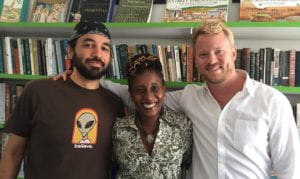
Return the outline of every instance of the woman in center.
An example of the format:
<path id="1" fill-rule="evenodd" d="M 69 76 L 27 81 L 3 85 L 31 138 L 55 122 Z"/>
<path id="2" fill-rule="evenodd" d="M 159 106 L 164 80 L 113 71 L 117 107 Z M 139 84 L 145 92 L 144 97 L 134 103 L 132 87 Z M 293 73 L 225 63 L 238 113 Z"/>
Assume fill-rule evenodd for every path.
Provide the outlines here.
<path id="1" fill-rule="evenodd" d="M 128 76 L 128 83 L 130 96 L 135 105 L 136 109 L 135 113 L 124 118 L 116 120 L 113 130 L 113 152 L 114 160 L 118 167 L 116 178 L 134 178 L 139 179 L 143 178 L 164 179 L 185 178 L 186 169 L 189 167 L 191 161 L 192 139 L 192 130 L 191 121 L 182 113 L 175 112 L 163 105 L 164 98 L 166 90 L 163 77 L 161 64 L 158 58 L 151 55 L 146 54 L 134 56 L 130 61 L 127 68 Z"/>

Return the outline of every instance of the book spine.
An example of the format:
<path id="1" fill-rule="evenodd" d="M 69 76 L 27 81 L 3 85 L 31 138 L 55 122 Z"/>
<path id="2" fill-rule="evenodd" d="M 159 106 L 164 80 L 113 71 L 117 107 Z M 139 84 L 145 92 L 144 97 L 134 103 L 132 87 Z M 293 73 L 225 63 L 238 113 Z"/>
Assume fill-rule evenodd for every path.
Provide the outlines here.
<path id="1" fill-rule="evenodd" d="M 163 47 L 160 45 L 157 46 L 157 47 L 160 61 L 162 66 L 162 68 L 164 79 L 165 81 L 169 81 L 168 71 L 167 70 L 167 66 L 166 59 L 164 51 L 164 47 Z"/>
<path id="2" fill-rule="evenodd" d="M 188 44 L 187 51 L 187 58 L 188 56 L 187 63 L 187 82 L 193 82 L 193 77 L 194 79 L 193 75 L 194 75 L 193 69 L 194 71 L 194 64 L 193 51 L 193 47 L 189 45 Z"/>
<path id="3" fill-rule="evenodd" d="M 300 103 L 296 103 L 296 115 L 295 119 L 296 117 L 296 122 L 298 130 L 300 129 Z"/>
<path id="4" fill-rule="evenodd" d="M 259 63 L 260 57 L 259 56 L 259 52 L 255 52 L 255 78 L 253 78 L 257 81 L 259 81 L 259 72 L 260 74 L 259 69 L 260 71 L 259 65 L 260 61 Z"/>
<path id="5" fill-rule="evenodd" d="M 5 83 L 0 83 L 0 124 L 4 124 L 5 120 L 5 97 L 6 89 L 5 85 L 6 87 Z"/>
<path id="6" fill-rule="evenodd" d="M 296 51 L 296 61 L 295 76 L 295 86 L 300 87 L 300 51 Z"/>
<path id="7" fill-rule="evenodd" d="M 280 61 L 279 63 L 280 59 L 280 49 L 274 49 L 274 61 L 273 76 L 273 84 L 271 84 L 275 86 L 279 85 L 279 65 Z"/>
<path id="8" fill-rule="evenodd" d="M 180 57 L 179 46 L 175 45 L 174 48 L 174 55 L 176 67 L 176 81 L 182 81 L 181 70 L 180 61 Z"/>
<path id="9" fill-rule="evenodd" d="M 110 0 L 108 9 L 107 22 L 112 22 L 113 15 L 115 7 L 115 3 L 116 4 L 115 0 Z"/>
<path id="10" fill-rule="evenodd" d="M 291 49 L 290 51 L 289 62 L 289 86 L 294 87 L 295 85 L 295 75 L 296 59 L 296 51 L 295 49 Z"/>
<path id="11" fill-rule="evenodd" d="M 127 79 L 125 78 L 127 78 L 127 74 L 126 70 L 129 59 L 128 58 L 128 45 L 126 44 L 121 44 L 117 47 L 119 47 L 119 57 L 120 57 L 119 59 L 121 67 L 122 74 L 123 78 Z"/>
<path id="12" fill-rule="evenodd" d="M 4 52 L 3 45 L 3 40 L 4 39 L 0 38 L 0 73 L 4 73 L 5 72 L 4 69 L 4 59 L 3 52 Z"/>
<path id="13" fill-rule="evenodd" d="M 22 52 L 22 47 L 23 49 L 22 45 L 21 40 L 19 37 L 17 40 L 18 52 L 19 58 L 19 62 L 20 74 L 24 74 L 24 69 L 23 60 L 22 57 L 23 59 Z"/>
<path id="14" fill-rule="evenodd" d="M 53 64 L 54 66 L 53 61 L 54 63 L 53 58 L 53 41 L 52 43 L 53 39 L 51 38 L 47 38 L 45 43 L 45 47 L 46 63 L 47 75 L 53 75 L 55 74 L 53 70 Z"/>
<path id="15" fill-rule="evenodd" d="M 249 70 L 249 75 L 251 79 L 254 79 L 255 77 L 255 52 L 251 51 L 250 53 L 250 57 Z"/>
<path id="16" fill-rule="evenodd" d="M 265 74 L 264 70 L 265 72 L 264 68 L 265 54 L 265 50 L 264 48 L 260 48 L 259 51 L 259 58 L 260 56 L 259 63 L 260 61 L 259 66 L 259 81 L 263 83 L 264 83 L 264 72 Z"/>
<path id="17" fill-rule="evenodd" d="M 10 39 L 12 38 L 8 37 L 4 37 L 4 66 L 5 72 L 9 74 L 13 74 L 13 68 L 12 59 L 11 48 Z"/>
<path id="18" fill-rule="evenodd" d="M 247 72 L 248 74 L 250 71 L 250 55 L 251 49 L 249 48 L 243 48 L 242 51 L 241 67 L 241 68 Z"/>

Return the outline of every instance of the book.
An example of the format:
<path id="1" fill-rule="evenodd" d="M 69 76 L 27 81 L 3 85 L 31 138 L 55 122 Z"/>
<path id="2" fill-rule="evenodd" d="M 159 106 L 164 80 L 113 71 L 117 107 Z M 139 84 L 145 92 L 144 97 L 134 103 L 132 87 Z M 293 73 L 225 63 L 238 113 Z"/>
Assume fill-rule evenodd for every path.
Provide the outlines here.
<path id="1" fill-rule="evenodd" d="M 193 47 L 190 45 L 188 45 L 187 48 L 187 77 L 186 81 L 189 82 L 193 82 L 194 76 L 194 62 Z"/>
<path id="2" fill-rule="evenodd" d="M 4 1 L 0 2 L 0 11 L 1 9 L 0 21 L 5 22 L 17 22 L 26 21 L 27 16 L 28 4 L 28 0 L 2 0 Z"/>
<path id="3" fill-rule="evenodd" d="M 10 39 L 11 49 L 12 58 L 13 72 L 15 74 L 20 74 L 20 66 L 19 51 L 18 46 L 17 39 L 10 38 L 12 39 Z"/>
<path id="4" fill-rule="evenodd" d="M 150 22 L 151 14 L 152 14 L 153 0 L 133 0 L 135 1 L 129 0 L 120 0 L 120 2 L 116 12 L 116 15 L 114 19 L 114 22 Z"/>
<path id="5" fill-rule="evenodd" d="M 295 70 L 296 64 L 296 49 L 292 49 L 288 52 L 290 52 L 289 59 L 289 69 L 288 67 L 289 71 L 289 86 L 290 86 L 294 87 L 295 85 L 295 72 L 296 68 Z"/>
<path id="6" fill-rule="evenodd" d="M 164 49 L 165 48 L 161 45 L 157 45 L 158 56 L 160 60 L 162 67 L 163 76 L 165 81 L 169 81 L 168 66 L 167 68 L 166 55 Z"/>
<path id="7" fill-rule="evenodd" d="M 174 56 L 176 68 L 176 77 L 175 81 L 182 81 L 181 71 L 180 52 L 179 47 L 180 46 L 176 45 L 174 47 Z"/>
<path id="8" fill-rule="evenodd" d="M 4 69 L 5 73 L 12 74 L 13 74 L 13 68 L 12 59 L 11 46 L 10 41 L 11 37 L 7 37 L 9 36 L 5 37 L 4 38 L 3 50 L 4 56 Z"/>
<path id="9" fill-rule="evenodd" d="M 0 73 L 4 73 L 4 63 L 3 48 L 3 40 L 4 39 L 0 38 Z"/>
<path id="10" fill-rule="evenodd" d="M 284 86 L 288 86 L 289 84 L 289 69 L 288 71 L 289 65 L 289 51 L 281 51 L 279 55 L 280 55 L 279 64 L 279 84 Z"/>
<path id="11" fill-rule="evenodd" d="M 297 125 L 298 131 L 300 128 L 300 103 L 296 103 L 296 118 L 295 116 Z"/>
<path id="12" fill-rule="evenodd" d="M 187 79 L 187 46 L 188 45 L 185 44 L 181 45 L 180 50 L 180 57 L 181 71 L 182 81 L 186 81 Z"/>
<path id="13" fill-rule="evenodd" d="M 119 56 L 119 62 L 120 66 L 119 66 L 120 68 L 118 69 L 121 69 L 120 72 L 121 73 L 120 76 L 126 79 L 127 77 L 127 70 L 126 72 L 127 65 L 129 61 L 128 54 L 128 45 L 126 44 L 119 44 L 117 50 L 118 48 Z"/>
<path id="14" fill-rule="evenodd" d="M 278 49 L 274 49 L 274 55 L 273 60 L 274 58 L 273 65 L 273 78 L 272 82 L 273 81 L 272 85 L 274 86 L 278 86 L 279 84 L 279 70 L 280 66 L 279 68 L 280 58 L 280 51 L 282 50 Z"/>
<path id="15" fill-rule="evenodd" d="M 300 87 L 300 51 L 296 51 L 296 61 L 295 66 L 296 64 L 295 73 L 295 86 Z"/>
<path id="16" fill-rule="evenodd" d="M 102 22 L 111 22 L 112 20 L 114 10 L 115 6 L 115 0 L 70 0 L 70 7 L 67 14 L 66 21 L 69 22 L 79 22 L 80 20 L 84 20 Z"/>
<path id="17" fill-rule="evenodd" d="M 249 75 L 251 79 L 255 79 L 255 66 L 256 68 L 255 63 L 255 52 L 251 51 L 250 50 L 249 63 Z"/>
<path id="18" fill-rule="evenodd" d="M 248 74 L 250 71 L 250 57 L 251 49 L 249 48 L 244 48 L 242 49 L 241 64 L 241 69 L 245 70 Z"/>
<path id="19" fill-rule="evenodd" d="M 259 73 L 260 67 L 259 66 L 260 62 L 259 59 L 260 61 L 259 52 L 255 52 L 255 75 L 254 79 L 257 81 L 260 81 L 260 76 L 259 78 L 260 71 Z"/>
<path id="20" fill-rule="evenodd" d="M 168 22 L 172 22 L 176 21 L 181 22 L 191 22 L 195 21 L 196 22 L 219 21 L 227 21 L 228 11 L 228 7 L 229 1 L 227 0 L 184 0 L 186 1 L 178 0 L 167 0 L 166 3 L 166 8 L 165 12 L 164 21 Z"/>
<path id="21" fill-rule="evenodd" d="M 5 107 L 6 107 L 5 103 L 6 87 L 5 83 L 0 83 L 0 124 L 4 124 L 5 120 L 5 109 L 6 111 Z"/>
<path id="22" fill-rule="evenodd" d="M 45 22 L 49 23 L 58 22 L 65 22 L 66 14 L 68 10 L 69 4 L 69 0 L 34 0 L 32 7 L 33 8 L 29 11 L 32 12 L 30 16 L 30 21 L 35 22 Z"/>
<path id="23" fill-rule="evenodd" d="M 300 1 L 294 0 L 241 0 L 240 5 L 240 20 L 243 21 L 299 21 L 300 19 L 300 12 L 299 14 L 300 8 L 299 3 Z"/>

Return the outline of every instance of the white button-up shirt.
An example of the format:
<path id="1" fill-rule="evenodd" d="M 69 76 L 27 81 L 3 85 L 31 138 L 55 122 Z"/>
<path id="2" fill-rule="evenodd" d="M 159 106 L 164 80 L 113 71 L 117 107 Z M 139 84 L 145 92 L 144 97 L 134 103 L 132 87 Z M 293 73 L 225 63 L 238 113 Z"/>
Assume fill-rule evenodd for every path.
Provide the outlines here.
<path id="1" fill-rule="evenodd" d="M 278 179 L 300 179 L 300 150 L 299 139 L 290 103 L 284 95 L 275 89 L 251 79 L 247 76 L 243 90 L 237 93 L 222 110 L 216 101 L 212 96 L 206 86 L 188 85 L 182 90 L 167 93 L 165 100 L 165 104 L 174 110 L 186 113 L 193 122 L 193 138 L 194 142 L 193 151 L 192 175 L 194 179 L 269 179 L 273 169 L 275 171 Z M 134 107 L 129 95 L 127 86 L 101 80 L 101 85 L 111 90 L 123 99 L 124 102 L 131 107 Z"/>
<path id="2" fill-rule="evenodd" d="M 234 96 L 222 110 L 206 86 L 188 85 L 182 90 L 168 93 L 165 100 L 166 105 L 175 110 L 182 111 L 190 117 L 193 123 L 193 136 L 194 140 L 192 177 L 195 179 L 242 179 L 246 178 L 253 179 L 269 179 L 273 169 L 279 179 L 300 179 L 300 169 L 299 156 L 300 152 L 299 139 L 290 103 L 284 95 L 271 87 L 250 79 L 248 74 L 243 89 Z"/>

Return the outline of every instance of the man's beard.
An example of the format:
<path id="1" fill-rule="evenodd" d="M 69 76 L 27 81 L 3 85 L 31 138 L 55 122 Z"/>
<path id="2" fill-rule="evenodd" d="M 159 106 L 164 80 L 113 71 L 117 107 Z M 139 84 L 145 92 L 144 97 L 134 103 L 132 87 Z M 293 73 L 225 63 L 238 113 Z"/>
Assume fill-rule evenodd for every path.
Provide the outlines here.
<path id="1" fill-rule="evenodd" d="M 84 77 L 89 80 L 95 80 L 99 79 L 104 75 L 106 74 L 107 70 L 107 68 L 100 68 L 102 69 L 96 68 L 91 67 L 91 69 L 88 69 L 83 63 L 81 58 L 80 58 L 75 54 L 73 58 L 72 57 L 72 62 L 74 66 L 80 74 Z M 103 67 L 105 66 L 104 62 L 100 59 L 96 57 L 92 58 L 89 58 L 85 60 L 87 61 L 92 60 L 96 61 L 100 61 L 103 63 Z"/>

